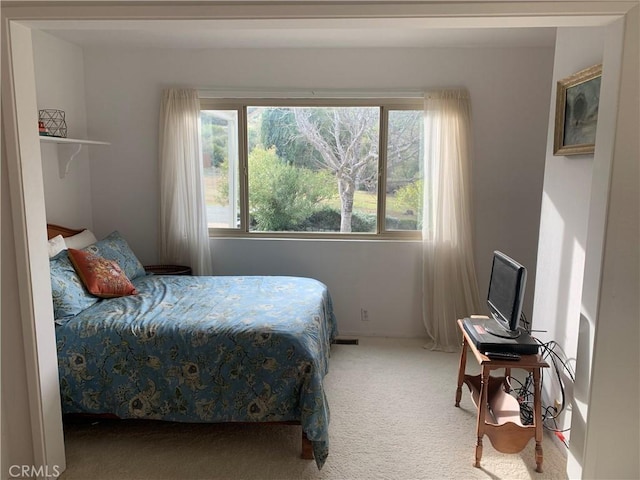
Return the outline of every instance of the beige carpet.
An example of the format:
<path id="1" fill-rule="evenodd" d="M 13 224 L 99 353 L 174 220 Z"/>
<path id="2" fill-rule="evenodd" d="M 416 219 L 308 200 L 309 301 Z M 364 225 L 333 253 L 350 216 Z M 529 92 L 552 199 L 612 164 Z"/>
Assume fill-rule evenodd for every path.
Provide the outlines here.
<path id="1" fill-rule="evenodd" d="M 314 462 L 300 459 L 300 426 L 218 425 L 179 424 L 159 422 L 100 422 L 93 424 L 65 425 L 67 469 L 61 480 L 82 479 L 291 479 L 386 479 L 399 480 L 422 479 L 565 479 L 565 455 L 547 435 L 544 441 L 544 474 L 535 473 L 533 439 L 521 453 L 508 455 L 495 451 L 485 436 L 482 469 L 473 468 L 476 414 L 466 389 L 459 409 L 454 407 L 458 362 L 458 355 L 427 351 L 417 339 L 360 338 L 360 345 L 334 345 L 326 385 L 328 399 L 331 406 L 330 453 L 324 468 L 318 472 Z"/>

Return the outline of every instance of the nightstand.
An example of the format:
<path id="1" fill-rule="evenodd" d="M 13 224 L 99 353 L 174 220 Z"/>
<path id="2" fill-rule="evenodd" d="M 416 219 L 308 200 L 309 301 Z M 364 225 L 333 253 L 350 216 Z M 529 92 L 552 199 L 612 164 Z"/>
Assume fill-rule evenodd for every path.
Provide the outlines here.
<path id="1" fill-rule="evenodd" d="M 156 275 L 192 275 L 192 270 L 189 266 L 177 265 L 145 265 L 144 268 L 146 272 Z"/>

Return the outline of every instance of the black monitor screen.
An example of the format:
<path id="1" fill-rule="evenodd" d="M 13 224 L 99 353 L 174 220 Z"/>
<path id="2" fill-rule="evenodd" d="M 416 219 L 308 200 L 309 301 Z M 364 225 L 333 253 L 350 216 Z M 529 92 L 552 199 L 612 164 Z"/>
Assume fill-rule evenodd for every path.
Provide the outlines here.
<path id="1" fill-rule="evenodd" d="M 522 310 L 522 305 L 526 280 L 526 269 L 520 264 L 501 252 L 495 251 L 494 255 L 488 295 L 488 304 L 491 314 L 501 325 L 505 329 L 514 331 L 518 329 L 519 318 Z"/>

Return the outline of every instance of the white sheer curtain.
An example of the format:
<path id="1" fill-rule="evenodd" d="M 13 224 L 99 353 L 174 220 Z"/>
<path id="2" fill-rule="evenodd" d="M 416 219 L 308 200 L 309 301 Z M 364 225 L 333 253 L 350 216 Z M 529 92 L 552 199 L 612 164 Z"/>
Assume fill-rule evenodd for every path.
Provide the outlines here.
<path id="1" fill-rule="evenodd" d="M 433 350 L 454 351 L 459 350 L 461 339 L 456 320 L 478 312 L 479 301 L 477 281 L 474 263 L 472 235 L 470 136 L 470 102 L 468 93 L 464 90 L 449 90 L 429 93 L 425 96 L 425 140 L 423 236 L 423 319 L 429 340 L 425 347 Z"/>
<path id="2" fill-rule="evenodd" d="M 200 138 L 200 106 L 197 91 L 188 89 L 168 89 L 163 92 L 161 105 L 159 143 L 160 183 L 160 260 L 164 263 L 186 265 L 190 266 L 196 275 L 211 275 L 212 270 L 203 182 L 203 171 Z"/>

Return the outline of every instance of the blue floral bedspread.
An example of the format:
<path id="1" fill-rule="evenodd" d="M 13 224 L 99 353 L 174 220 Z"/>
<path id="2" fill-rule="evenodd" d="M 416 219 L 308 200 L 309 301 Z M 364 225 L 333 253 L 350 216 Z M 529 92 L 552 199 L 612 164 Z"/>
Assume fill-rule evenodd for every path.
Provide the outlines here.
<path id="1" fill-rule="evenodd" d="M 304 432 L 312 442 L 317 466 L 321 468 L 328 454 L 329 409 L 323 388 L 323 378 L 327 372 L 330 344 L 337 332 L 330 296 L 324 284 L 309 278 L 256 276 L 225 277 L 158 276 L 151 275 L 133 280 L 139 294 L 131 296 L 101 300 L 56 328 L 63 413 L 110 413 L 122 418 L 141 418 L 183 422 L 253 422 L 300 421 Z"/>

